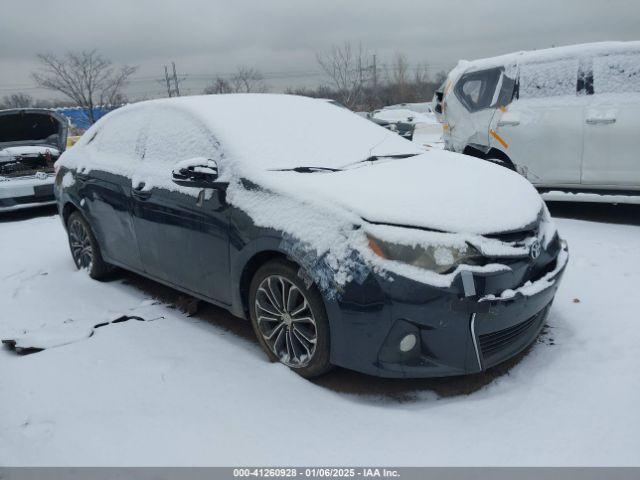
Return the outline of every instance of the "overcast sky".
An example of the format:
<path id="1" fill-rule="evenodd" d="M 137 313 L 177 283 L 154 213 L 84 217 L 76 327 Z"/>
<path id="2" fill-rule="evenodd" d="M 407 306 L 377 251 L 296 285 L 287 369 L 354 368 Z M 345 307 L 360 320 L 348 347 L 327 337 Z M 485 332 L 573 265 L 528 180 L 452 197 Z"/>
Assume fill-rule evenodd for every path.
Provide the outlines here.
<path id="1" fill-rule="evenodd" d="M 0 0 L 0 96 L 20 90 L 42 99 L 52 95 L 33 88 L 30 72 L 36 67 L 35 56 L 38 52 L 60 54 L 70 49 L 98 49 L 114 62 L 140 66 L 127 91 L 131 98 L 161 95 L 163 65 L 175 61 L 186 92 L 199 93 L 210 77 L 231 72 L 239 65 L 255 67 L 266 73 L 273 90 L 280 90 L 289 85 L 316 85 L 322 81 L 314 54 L 344 41 L 359 43 L 372 54 L 376 53 L 379 64 L 389 61 L 395 52 L 404 53 L 412 65 L 426 62 L 434 71 L 450 68 L 459 60 L 491 56 L 512 51 L 605 40 L 640 40 L 640 0 L 537 0 L 531 1 L 503 0 L 464 1 L 390 0 L 275 0 L 249 1 L 183 0 L 179 1 L 147 0 Z"/>

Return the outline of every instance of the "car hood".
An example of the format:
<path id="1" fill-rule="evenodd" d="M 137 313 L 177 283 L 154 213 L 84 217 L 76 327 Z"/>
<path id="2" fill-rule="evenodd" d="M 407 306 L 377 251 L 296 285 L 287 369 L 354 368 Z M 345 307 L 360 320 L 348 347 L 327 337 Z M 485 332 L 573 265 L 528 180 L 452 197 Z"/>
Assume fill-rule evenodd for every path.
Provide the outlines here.
<path id="1" fill-rule="evenodd" d="M 0 110 L 0 151 L 12 148 L 17 152 L 28 153 L 14 147 L 53 147 L 59 152 L 64 151 L 66 147 L 68 123 L 65 117 L 53 111 L 44 109 L 25 108 L 21 109 Z"/>
<path id="2" fill-rule="evenodd" d="M 383 159 L 372 162 L 365 162 L 341 171 L 329 172 L 299 173 L 290 171 L 267 171 L 260 181 L 265 187 L 310 203 L 319 204 L 331 202 L 349 210 L 369 222 L 416 227 L 448 232 L 482 234 L 506 233 L 528 228 L 537 221 L 543 205 L 541 198 L 533 186 L 517 173 L 500 166 L 469 156 L 443 151 L 433 151 L 403 159 Z"/>

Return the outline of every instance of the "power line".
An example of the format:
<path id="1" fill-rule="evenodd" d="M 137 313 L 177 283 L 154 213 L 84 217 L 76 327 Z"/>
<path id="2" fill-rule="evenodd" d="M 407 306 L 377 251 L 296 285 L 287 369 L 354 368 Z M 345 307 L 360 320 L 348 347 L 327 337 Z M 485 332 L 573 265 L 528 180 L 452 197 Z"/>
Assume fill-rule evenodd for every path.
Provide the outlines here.
<path id="1" fill-rule="evenodd" d="M 223 78 L 231 78 L 238 72 L 189 72 L 178 75 L 175 63 L 172 62 L 172 73 L 166 66 L 162 76 L 152 75 L 138 75 L 130 77 L 125 88 L 125 93 L 133 99 L 160 97 L 166 95 L 200 93 L 207 83 L 218 77 Z M 321 79 L 328 79 L 327 75 L 319 69 L 302 69 L 300 70 L 277 70 L 261 72 L 265 80 L 278 82 L 288 80 L 315 79 L 315 83 L 320 83 Z M 373 64 L 366 66 L 358 65 L 352 73 L 362 74 L 363 70 L 368 72 L 372 75 L 371 80 L 376 88 L 380 81 L 381 74 L 385 75 L 395 69 L 393 65 L 380 63 L 376 55 L 373 55 Z M 49 91 L 33 83 L 8 83 L 0 85 L 0 94 L 39 91 L 43 93 Z M 425 64 L 414 63 L 407 66 L 407 71 L 414 71 L 427 70 L 432 72 L 437 69 L 447 70 L 453 67 L 454 63 L 436 62 Z M 154 85 L 163 85 L 162 89 L 154 88 Z"/>

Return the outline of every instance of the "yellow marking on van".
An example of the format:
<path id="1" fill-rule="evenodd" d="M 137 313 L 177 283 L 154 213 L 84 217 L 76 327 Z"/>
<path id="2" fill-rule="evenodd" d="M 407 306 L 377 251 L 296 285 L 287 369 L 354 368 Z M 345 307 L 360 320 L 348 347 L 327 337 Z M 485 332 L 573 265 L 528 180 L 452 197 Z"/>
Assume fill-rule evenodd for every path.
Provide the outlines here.
<path id="1" fill-rule="evenodd" d="M 452 82 L 448 81 L 443 91 L 443 99 L 447 96 L 452 85 Z"/>
<path id="2" fill-rule="evenodd" d="M 505 113 L 507 110 L 508 109 L 504 106 L 500 106 L 499 109 L 502 113 Z"/>
<path id="3" fill-rule="evenodd" d="M 508 144 L 497 134 L 497 132 L 492 129 L 491 129 L 489 133 L 506 149 L 508 148 Z"/>
<path id="4" fill-rule="evenodd" d="M 444 131 L 448 131 L 449 129 L 449 125 L 448 123 L 444 123 L 443 122 L 442 127 Z"/>

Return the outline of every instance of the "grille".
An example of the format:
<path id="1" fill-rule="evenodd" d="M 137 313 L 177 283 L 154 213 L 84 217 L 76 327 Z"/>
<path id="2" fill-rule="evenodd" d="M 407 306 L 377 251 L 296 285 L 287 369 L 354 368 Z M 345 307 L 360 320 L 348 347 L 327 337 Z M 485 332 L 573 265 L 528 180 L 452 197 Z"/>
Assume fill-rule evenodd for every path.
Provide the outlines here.
<path id="1" fill-rule="evenodd" d="M 539 326 L 544 317 L 545 309 L 521 323 L 505 329 L 479 336 L 479 342 L 483 357 L 490 357 L 500 352 L 524 337 Z"/>
<path id="2" fill-rule="evenodd" d="M 531 237 L 536 237 L 538 232 L 538 224 L 533 228 L 527 229 L 519 231 L 512 232 L 499 234 L 493 234 L 485 235 L 485 237 L 498 240 L 503 242 L 510 243 L 522 243 L 527 239 Z"/>

